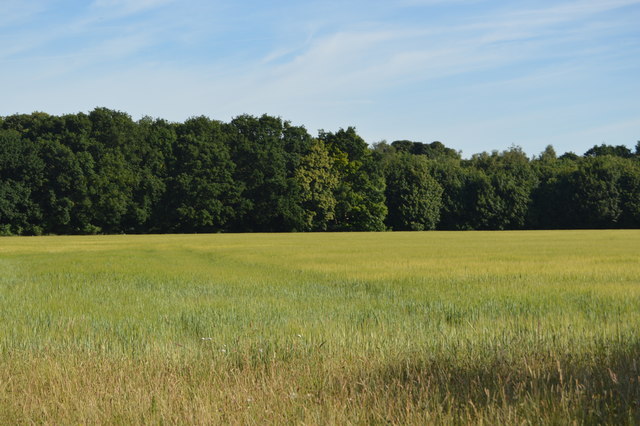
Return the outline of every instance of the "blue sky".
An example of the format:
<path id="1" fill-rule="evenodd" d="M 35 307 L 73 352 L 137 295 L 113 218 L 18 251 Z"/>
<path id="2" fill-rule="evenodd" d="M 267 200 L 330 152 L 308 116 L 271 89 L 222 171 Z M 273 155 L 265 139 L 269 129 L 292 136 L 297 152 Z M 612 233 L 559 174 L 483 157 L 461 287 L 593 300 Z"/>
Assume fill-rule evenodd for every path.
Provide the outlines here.
<path id="1" fill-rule="evenodd" d="M 103 106 L 127 112 L 136 120 L 145 115 L 179 121 L 198 114 L 225 121 L 243 113 L 275 115 L 307 128 L 314 136 L 319 128 L 331 131 L 353 125 L 368 143 L 406 139 L 427 142 L 438 140 L 467 154 L 519 145 L 530 155 L 538 154 L 550 143 L 561 153 L 569 150 L 580 154 L 597 143 L 634 145 L 640 138 L 640 0 L 508 1 L 457 0 L 338 1 L 116 0 L 73 1 L 67 0 L 0 0 L 0 115 L 44 111 L 54 114 L 73 113 Z"/>

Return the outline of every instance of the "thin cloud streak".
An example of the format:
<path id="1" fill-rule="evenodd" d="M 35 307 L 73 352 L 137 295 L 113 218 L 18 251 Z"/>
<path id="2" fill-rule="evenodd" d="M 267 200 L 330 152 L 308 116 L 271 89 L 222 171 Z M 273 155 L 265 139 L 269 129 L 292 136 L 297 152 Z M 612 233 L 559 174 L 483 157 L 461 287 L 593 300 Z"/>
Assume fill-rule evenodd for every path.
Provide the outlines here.
<path id="1" fill-rule="evenodd" d="M 0 5 L 0 29 L 3 27 L 14 27 L 29 21 L 34 16 L 46 10 L 46 2 L 40 1 L 8 0 L 4 0 Z"/>
<path id="2" fill-rule="evenodd" d="M 102 17 L 114 19 L 150 10 L 176 2 L 176 0 L 96 0 L 91 5 L 92 9 Z"/>
<path id="3" fill-rule="evenodd" d="M 541 110 L 532 110 L 531 115 L 545 114 L 543 106 L 548 101 L 569 109 L 578 89 L 575 76 L 592 85 L 606 75 L 640 68 L 639 60 L 628 53 L 640 50 L 639 43 L 629 36 L 624 51 L 612 49 L 606 38 L 633 31 L 625 22 L 626 17 L 612 12 L 640 4 L 640 0 L 575 1 L 523 9 L 508 3 L 437 24 L 437 20 L 387 20 L 383 17 L 406 8 L 454 7 L 438 1 L 406 1 L 397 6 L 379 6 L 376 11 L 362 10 L 363 19 L 347 15 L 334 23 L 329 16 L 298 7 L 293 16 L 283 17 L 277 13 L 255 14 L 275 20 L 260 22 L 260 32 L 251 31 L 250 23 L 235 15 L 229 20 L 231 4 L 164 0 L 98 0 L 69 20 L 53 22 L 42 30 L 25 30 L 16 39 L 0 44 L 0 77 L 24 82 L 27 93 L 8 88 L 8 108 L 47 105 L 50 112 L 75 110 L 101 105 L 120 108 L 133 114 L 149 114 L 179 121 L 192 114 L 206 114 L 223 119 L 242 113 L 269 113 L 308 123 L 310 128 L 357 124 L 361 132 L 371 141 L 394 137 L 377 118 L 385 115 L 426 138 L 429 128 L 437 128 L 446 144 L 445 110 L 452 114 L 474 114 L 472 106 L 487 102 L 483 119 L 492 112 L 499 114 L 515 102 L 526 119 L 527 101 Z M 513 110 L 503 117 L 496 117 L 491 129 L 497 129 L 519 119 Z M 417 117 L 434 117 L 432 121 L 405 122 L 394 113 Z M 481 120 L 463 115 L 459 118 L 471 126 L 481 126 Z M 461 1 L 477 7 L 484 2 Z M 535 121 L 522 119 L 523 128 Z M 309 15 L 308 21 L 293 19 Z M 30 68 L 37 63 L 41 71 Z"/>

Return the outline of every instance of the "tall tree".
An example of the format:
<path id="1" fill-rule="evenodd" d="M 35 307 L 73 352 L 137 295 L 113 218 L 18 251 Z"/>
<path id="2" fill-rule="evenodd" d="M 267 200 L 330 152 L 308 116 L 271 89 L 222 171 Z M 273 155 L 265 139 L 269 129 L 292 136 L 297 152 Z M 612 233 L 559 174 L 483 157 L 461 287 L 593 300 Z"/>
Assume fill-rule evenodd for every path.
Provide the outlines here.
<path id="1" fill-rule="evenodd" d="M 313 140 L 304 128 L 292 126 L 278 118 L 264 115 L 259 118 L 247 115 L 236 117 L 230 124 L 230 135 L 229 142 L 233 161 L 237 166 L 233 178 L 244 186 L 243 201 L 239 210 L 240 214 L 233 227 L 234 230 L 267 232 L 274 231 L 297 231 L 305 229 L 307 220 L 302 204 L 302 191 L 299 180 L 295 177 L 295 171 L 303 157 L 308 154 Z"/>
<path id="2" fill-rule="evenodd" d="M 92 221 L 94 232 L 117 233 L 130 231 L 126 226 L 127 216 L 131 215 L 135 207 L 133 195 L 138 183 L 136 163 L 132 158 L 138 136 L 136 125 L 128 114 L 104 108 L 97 108 L 89 113 L 89 119 L 91 123 L 90 144 L 87 148 L 95 163 L 95 172 L 91 177 L 89 192 L 94 214 Z"/>
<path id="3" fill-rule="evenodd" d="M 605 144 L 600 144 L 602 145 L 597 145 L 585 152 L 584 156 L 587 157 L 610 156 L 615 156 L 625 158 L 631 158 L 633 155 L 630 149 L 623 145 L 614 146 Z"/>
<path id="4" fill-rule="evenodd" d="M 623 211 L 622 192 L 619 184 L 622 174 L 624 160 L 611 156 L 605 156 L 589 157 L 580 162 L 578 168 L 570 177 L 570 182 L 572 186 L 573 200 L 576 207 L 575 223 L 577 227 L 586 228 L 602 228 L 617 227 Z"/>
<path id="5" fill-rule="evenodd" d="M 428 160 L 422 156 L 415 156 L 401 153 L 388 157 L 384 164 L 385 168 L 386 188 L 385 192 L 388 215 L 385 222 L 388 227 L 394 230 L 425 230 L 434 229 L 439 221 L 443 190 L 441 186 L 430 174 Z"/>
<path id="6" fill-rule="evenodd" d="M 340 181 L 335 191 L 336 205 L 336 216 L 329 229 L 336 230 L 380 231 L 385 229 L 384 219 L 387 213 L 384 194 L 385 186 L 381 165 L 374 160 L 372 153 L 365 141 L 358 135 L 352 126 L 334 133 L 321 131 L 318 138 L 324 142 L 333 158 L 334 168 Z"/>
<path id="7" fill-rule="evenodd" d="M 128 149 L 127 161 L 137 172 L 135 185 L 132 192 L 131 206 L 127 214 L 123 219 L 123 226 L 130 232 L 157 232 L 171 228 L 165 221 L 167 183 L 170 179 L 168 162 L 172 159 L 174 146 L 177 138 L 174 125 L 163 120 L 144 117 L 136 123 L 138 135 L 133 145 Z"/>
<path id="8" fill-rule="evenodd" d="M 622 165 L 621 175 L 618 183 L 621 193 L 622 213 L 618 223 L 620 227 L 627 228 L 640 228 L 640 158 L 635 158 L 625 161 Z"/>
<path id="9" fill-rule="evenodd" d="M 228 147 L 225 142 L 226 135 L 222 123 L 203 117 L 197 117 L 188 120 L 176 128 L 177 137 L 173 150 L 173 157 L 169 164 L 167 190 L 164 203 L 168 220 L 167 229 L 173 232 L 215 232 L 227 229 L 230 220 L 234 218 L 236 208 L 240 200 L 241 186 L 232 180 L 235 169 Z"/>
<path id="10" fill-rule="evenodd" d="M 40 234 L 42 230 L 42 213 L 38 204 L 33 196 L 34 188 L 41 186 L 44 165 L 37 152 L 36 145 L 32 142 L 21 137 L 20 132 L 13 130 L 0 130 L 0 234 L 8 235 L 15 234 Z"/>
<path id="11" fill-rule="evenodd" d="M 89 183 L 93 175 L 93 158 L 85 152 L 74 153 L 69 147 L 55 140 L 41 142 L 40 156 L 44 163 L 44 185 L 38 189 L 40 202 L 43 210 L 43 226 L 46 233 L 65 234 L 82 234 L 91 232 L 92 207 L 89 195 Z"/>
<path id="12" fill-rule="evenodd" d="M 539 183 L 532 191 L 532 203 L 527 214 L 527 227 L 535 229 L 561 229 L 574 227 L 577 214 L 573 199 L 573 187 L 571 181 L 572 174 L 577 170 L 580 159 L 576 157 L 564 155 L 557 159 L 554 148 L 549 145 L 540 156 L 532 161 L 532 167 L 537 177 Z"/>
<path id="13" fill-rule="evenodd" d="M 294 173 L 301 189 L 301 200 L 305 213 L 305 223 L 304 230 L 326 231 L 335 217 L 336 203 L 335 192 L 339 184 L 339 179 L 333 168 L 333 161 L 323 142 L 315 138 L 308 154 L 302 158 L 299 166 Z"/>
<path id="14" fill-rule="evenodd" d="M 447 147 L 441 141 L 435 141 L 428 144 L 420 142 L 414 142 L 406 140 L 393 141 L 391 145 L 399 152 L 403 152 L 415 155 L 422 155 L 427 157 L 430 159 L 442 159 L 446 158 L 455 159 L 460 159 L 460 153 L 452 149 Z"/>
<path id="15" fill-rule="evenodd" d="M 514 147 L 501 153 L 495 151 L 491 154 L 485 153 L 473 155 L 469 165 L 479 170 L 490 180 L 491 190 L 484 193 L 485 198 L 480 220 L 483 228 L 492 229 L 518 229 L 524 226 L 527 213 L 531 200 L 531 193 L 537 184 L 537 179 L 525 154 L 519 147 Z"/>

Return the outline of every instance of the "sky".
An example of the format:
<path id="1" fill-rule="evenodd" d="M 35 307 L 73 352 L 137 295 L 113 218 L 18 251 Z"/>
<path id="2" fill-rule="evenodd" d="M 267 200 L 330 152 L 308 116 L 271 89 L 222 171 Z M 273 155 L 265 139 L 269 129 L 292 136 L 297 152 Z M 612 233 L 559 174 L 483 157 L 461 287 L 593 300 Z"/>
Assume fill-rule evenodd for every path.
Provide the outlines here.
<path id="1" fill-rule="evenodd" d="M 176 121 L 203 115 L 226 122 L 241 114 L 277 116 L 306 128 L 312 134 L 353 126 L 368 143 L 406 139 L 424 142 L 440 141 L 464 155 L 519 146 L 530 155 L 540 154 L 549 143 L 560 153 L 571 151 L 581 154 L 596 144 L 635 146 L 640 137 L 640 0 L 491 0 L 272 0 L 268 2 L 253 0 L 0 0 L 0 116 L 38 111 L 56 114 L 87 112 L 98 106 L 127 112 L 136 120 L 146 116 Z"/>

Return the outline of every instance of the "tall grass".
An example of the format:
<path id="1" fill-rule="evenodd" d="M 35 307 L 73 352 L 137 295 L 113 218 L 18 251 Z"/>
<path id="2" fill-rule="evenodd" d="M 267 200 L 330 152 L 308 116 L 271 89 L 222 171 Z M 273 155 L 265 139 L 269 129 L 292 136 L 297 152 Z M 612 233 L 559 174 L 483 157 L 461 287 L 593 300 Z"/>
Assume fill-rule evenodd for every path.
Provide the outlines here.
<path id="1" fill-rule="evenodd" d="M 283 234 L 57 237 L 0 238 L 0 423 L 95 423 L 449 423 L 600 423 L 631 424 L 640 422 L 640 231 L 538 231 L 530 232 Z"/>

